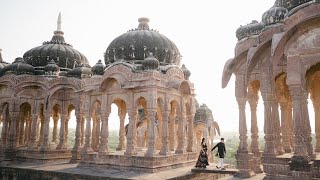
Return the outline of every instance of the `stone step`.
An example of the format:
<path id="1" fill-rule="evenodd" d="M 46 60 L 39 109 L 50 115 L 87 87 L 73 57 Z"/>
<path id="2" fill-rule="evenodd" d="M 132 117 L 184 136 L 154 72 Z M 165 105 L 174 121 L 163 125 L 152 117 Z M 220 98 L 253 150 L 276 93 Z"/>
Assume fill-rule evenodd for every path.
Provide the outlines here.
<path id="1" fill-rule="evenodd" d="M 228 168 L 224 170 L 219 169 L 211 167 L 206 167 L 208 168 L 194 168 L 191 170 L 192 172 L 203 173 L 210 173 L 225 174 L 235 174 L 239 172 L 237 169 L 230 169 Z"/>

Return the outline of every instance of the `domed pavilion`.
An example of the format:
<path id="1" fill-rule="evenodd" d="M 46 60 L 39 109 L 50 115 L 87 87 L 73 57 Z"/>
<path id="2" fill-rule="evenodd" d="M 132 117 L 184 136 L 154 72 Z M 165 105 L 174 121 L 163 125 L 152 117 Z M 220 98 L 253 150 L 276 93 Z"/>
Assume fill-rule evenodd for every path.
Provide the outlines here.
<path id="1" fill-rule="evenodd" d="M 149 18 L 140 18 L 138 27 L 127 32 L 114 39 L 107 47 L 104 56 L 105 66 L 100 59 L 94 66 L 90 66 L 86 57 L 72 46 L 66 42 L 61 26 L 61 14 L 59 14 L 57 28 L 51 40 L 29 50 L 11 64 L 5 63 L 0 55 L 0 96 L 2 131 L 0 141 L 0 154 L 3 160 L 10 161 L 15 160 L 31 162 L 42 162 L 63 161 L 79 162 L 80 167 L 92 166 L 109 168 L 110 167 L 149 172 L 153 172 L 168 168 L 194 163 L 197 157 L 194 147 L 194 129 L 193 124 L 196 105 L 194 86 L 189 80 L 191 73 L 185 66 L 181 66 L 181 55 L 176 45 L 168 38 L 157 31 L 149 29 Z M 119 135 L 119 143 L 116 151 L 109 151 L 109 117 L 112 103 L 117 106 L 120 126 Z M 140 120 L 138 110 L 144 110 L 146 123 L 146 148 L 137 148 L 137 125 Z M 73 147 L 69 147 L 67 142 L 71 111 L 75 111 L 76 120 L 75 143 Z M 129 119 L 127 134 L 125 130 L 125 117 Z M 53 129 L 48 125 L 53 123 Z"/>
<path id="2" fill-rule="evenodd" d="M 263 14 L 260 22 L 256 21 L 244 26 L 240 26 L 236 32 L 238 40 L 235 49 L 235 56 L 225 63 L 222 79 L 222 88 L 226 87 L 233 73 L 235 77 L 235 94 L 239 109 L 239 124 L 240 142 L 236 157 L 240 177 L 250 177 L 257 173 L 265 172 L 265 179 L 315 179 L 320 178 L 319 174 L 320 130 L 320 57 L 320 5 L 318 0 L 276 0 L 273 6 Z M 259 138 L 256 112 L 261 93 L 264 109 L 264 117 L 260 117 L 264 123 L 264 149 L 259 149 Z M 247 126 L 245 108 L 247 101 L 250 105 L 251 117 L 251 144 L 248 148 Z M 315 130 L 316 142 L 314 147 L 312 143 L 311 122 L 315 123 Z M 308 109 L 308 101 L 310 97 L 314 109 Z M 316 119 L 310 119 L 309 114 L 313 110 Z"/>

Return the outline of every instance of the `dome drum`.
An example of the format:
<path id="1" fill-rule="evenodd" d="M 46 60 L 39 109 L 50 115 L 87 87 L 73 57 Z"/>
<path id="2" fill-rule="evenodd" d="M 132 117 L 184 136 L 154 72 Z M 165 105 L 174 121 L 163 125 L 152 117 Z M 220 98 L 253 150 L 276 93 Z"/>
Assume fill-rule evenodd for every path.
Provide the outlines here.
<path id="1" fill-rule="evenodd" d="M 264 27 L 264 25 L 255 20 L 254 19 L 251 23 L 244 26 L 241 26 L 237 29 L 236 34 L 237 39 L 240 40 L 245 38 L 248 37 L 255 35 L 259 35 Z"/>

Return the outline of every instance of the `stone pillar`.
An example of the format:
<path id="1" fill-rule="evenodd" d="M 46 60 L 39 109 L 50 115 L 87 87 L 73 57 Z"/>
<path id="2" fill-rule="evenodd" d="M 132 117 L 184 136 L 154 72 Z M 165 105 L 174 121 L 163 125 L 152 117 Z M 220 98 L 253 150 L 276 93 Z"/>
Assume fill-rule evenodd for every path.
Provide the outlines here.
<path id="1" fill-rule="evenodd" d="M 67 149 L 65 135 L 65 128 L 67 127 L 65 127 L 67 119 L 67 109 L 66 111 L 63 107 L 61 110 L 60 121 L 61 122 L 60 125 L 59 139 L 59 143 L 56 148 L 57 149 Z"/>
<path id="2" fill-rule="evenodd" d="M 193 152 L 194 150 L 194 146 L 193 142 L 194 136 L 193 138 L 194 132 L 194 128 L 193 119 L 194 115 L 192 111 L 191 113 L 192 110 L 190 110 L 190 114 L 188 114 L 188 137 L 187 152 Z"/>
<path id="3" fill-rule="evenodd" d="M 25 135 L 24 142 L 24 143 L 27 147 L 30 137 L 30 132 L 31 124 L 30 115 L 27 115 L 26 120 L 26 125 L 24 135 L 25 133 L 24 137 Z"/>
<path id="4" fill-rule="evenodd" d="M 24 145 L 25 134 L 25 130 L 26 118 L 24 115 L 24 112 L 22 118 L 20 121 L 21 121 L 20 124 L 20 128 L 19 132 L 20 130 L 19 145 L 22 146 Z"/>
<path id="5" fill-rule="evenodd" d="M 1 122 L 3 122 L 2 126 L 1 137 L 4 148 L 5 147 L 8 141 L 7 137 L 8 135 L 9 120 L 8 119 L 9 117 L 7 115 L 6 108 L 3 112 L 2 119 L 3 117 L 3 121 Z"/>
<path id="6" fill-rule="evenodd" d="M 101 125 L 101 117 L 98 113 L 98 115 L 96 115 L 96 129 L 95 134 L 96 138 L 95 147 L 96 151 L 98 151 L 98 149 L 100 142 Z"/>
<path id="7" fill-rule="evenodd" d="M 108 148 L 108 142 L 109 132 L 108 123 L 109 119 L 110 111 L 105 111 L 101 110 L 101 117 L 102 125 L 100 135 L 100 142 L 101 140 L 99 147 L 99 155 L 107 155 L 109 151 Z"/>
<path id="8" fill-rule="evenodd" d="M 272 98 L 273 98 L 271 93 L 262 93 L 262 95 L 264 103 L 264 128 L 265 138 L 264 136 L 265 142 L 265 146 L 263 154 L 263 158 L 266 158 L 266 160 L 270 157 L 275 157 L 277 153 L 276 152 L 275 142 L 274 133 L 274 124 L 272 114 Z"/>
<path id="9" fill-rule="evenodd" d="M 53 123 L 54 123 L 52 135 L 52 142 L 56 144 L 58 144 L 57 138 L 57 134 L 58 130 L 57 131 L 59 116 L 58 115 L 54 115 L 53 118 Z"/>
<path id="10" fill-rule="evenodd" d="M 316 139 L 316 143 L 315 152 L 320 152 L 320 103 L 318 99 L 317 101 L 313 103 L 315 115 L 315 129 Z"/>
<path id="11" fill-rule="evenodd" d="M 125 127 L 124 123 L 126 114 L 122 112 L 121 111 L 119 107 L 118 117 L 119 115 L 120 122 L 119 137 L 119 143 L 117 148 L 115 149 L 117 150 L 121 150 L 125 149 Z"/>
<path id="12" fill-rule="evenodd" d="M 260 168 L 261 162 L 261 153 L 259 147 L 259 131 L 257 121 L 257 110 L 258 96 L 255 97 L 257 98 L 250 98 L 249 101 L 250 108 L 251 114 L 251 144 L 250 148 L 252 153 L 253 153 L 253 160 L 252 164 L 254 164 L 254 166 L 252 166 L 252 170 L 256 173 L 262 173 L 261 166 Z"/>
<path id="13" fill-rule="evenodd" d="M 38 120 L 39 120 L 38 118 L 38 114 L 32 114 L 32 118 L 31 129 L 30 139 L 28 149 L 36 149 L 37 147 L 36 141 L 37 137 L 36 139 L 37 130 Z"/>
<path id="14" fill-rule="evenodd" d="M 170 128 L 169 135 L 169 147 L 170 151 L 174 151 L 175 149 L 175 114 L 172 109 L 169 116 L 170 120 L 169 118 L 170 122 L 169 123 Z"/>
<path id="15" fill-rule="evenodd" d="M 243 178 L 247 178 L 253 176 L 254 174 L 251 169 L 251 165 L 253 157 L 253 154 L 249 153 L 248 149 L 247 138 L 247 131 L 246 116 L 245 112 L 246 98 L 243 98 L 237 97 L 237 101 L 239 110 L 239 140 L 240 138 L 239 146 L 237 152 L 235 156 L 237 161 L 237 169 L 239 169 L 239 174 L 238 172 L 237 176 Z"/>
<path id="16" fill-rule="evenodd" d="M 75 139 L 75 143 L 73 148 L 71 152 L 72 153 L 72 157 L 71 162 L 78 162 L 81 158 L 80 152 L 81 148 L 81 121 L 83 117 L 83 115 L 80 111 L 79 113 L 79 108 L 75 113 L 76 117 L 76 121 L 77 125 L 76 123 Z"/>
<path id="17" fill-rule="evenodd" d="M 293 117 L 292 108 L 292 103 L 291 100 L 288 104 L 287 115 L 288 113 L 288 121 L 289 125 L 290 129 L 289 127 L 290 141 L 290 143 L 292 150 L 294 146 L 293 145 L 294 142 L 293 137 L 294 136 L 293 131 L 293 119 L 292 115 Z"/>
<path id="18" fill-rule="evenodd" d="M 274 135 L 276 147 L 277 155 L 282 155 L 284 152 L 282 144 L 282 139 L 281 134 L 280 123 L 279 110 L 279 106 L 278 102 L 274 99 L 272 103 L 272 111 L 274 127 Z"/>
<path id="19" fill-rule="evenodd" d="M 68 140 L 68 126 L 70 118 L 70 114 L 66 117 L 65 126 L 65 138 L 64 136 L 65 142 L 65 147 L 67 150 L 68 146 L 68 143 L 69 145 Z"/>
<path id="20" fill-rule="evenodd" d="M 137 154 L 134 141 L 135 141 L 136 135 L 136 128 L 137 110 L 135 109 L 131 110 L 128 110 L 129 126 L 128 125 L 127 141 L 127 145 L 125 155 L 128 156 L 136 155 Z"/>
<path id="21" fill-rule="evenodd" d="M 148 143 L 147 152 L 145 154 L 146 157 L 153 157 L 155 154 L 155 118 L 157 111 L 157 109 L 149 108 L 147 109 L 148 123 Z"/>
<path id="22" fill-rule="evenodd" d="M 186 117 L 185 110 L 184 108 L 186 107 L 181 108 L 183 109 L 182 113 L 178 114 L 181 116 L 176 115 L 180 118 L 179 119 L 178 140 L 178 146 L 175 152 L 177 154 L 182 154 L 186 152 L 185 145 L 185 125 Z"/>
<path id="23" fill-rule="evenodd" d="M 93 115 L 92 120 L 92 136 L 91 140 L 92 139 L 91 143 L 91 147 L 94 152 L 98 151 L 97 150 L 96 146 L 96 142 L 98 137 L 96 135 L 96 126 L 97 124 L 96 119 L 96 115 Z"/>
<path id="24" fill-rule="evenodd" d="M 169 135 L 168 126 L 169 116 L 170 112 L 169 110 L 165 110 L 162 115 L 162 122 L 163 120 L 162 127 L 162 141 L 161 146 L 162 144 L 160 151 L 160 155 L 166 155 L 170 154 L 170 152 L 168 144 L 168 133 Z"/>
<path id="25" fill-rule="evenodd" d="M 283 146 L 285 153 L 291 153 L 291 149 L 290 138 L 291 134 L 290 133 L 290 129 L 288 119 L 288 103 L 286 102 L 282 102 L 280 103 L 281 113 L 281 128 L 282 134 Z"/>
<path id="26" fill-rule="evenodd" d="M 308 103 L 308 92 L 304 91 L 303 92 L 301 99 L 301 106 L 303 118 L 305 119 L 305 131 L 306 129 L 304 136 L 306 137 L 304 137 L 307 148 L 307 150 L 310 160 L 314 160 L 316 156 L 314 153 L 312 143 L 311 131 L 311 127 L 309 118 Z"/>
<path id="27" fill-rule="evenodd" d="M 42 143 L 41 146 L 41 150 L 45 150 L 50 149 L 49 142 L 49 126 L 50 118 L 50 114 L 49 112 L 45 112 L 44 118 L 44 122 L 43 127 L 44 125 L 43 132 L 43 139 L 41 143 Z"/>
<path id="28" fill-rule="evenodd" d="M 85 137 L 84 139 L 85 133 L 85 129 L 84 131 L 85 127 L 84 129 L 85 125 L 85 119 L 84 114 L 81 118 L 81 121 L 80 134 L 81 135 L 80 142 L 82 148 L 84 145 L 84 141 Z"/>
<path id="29" fill-rule="evenodd" d="M 293 124 L 294 142 L 294 146 L 293 150 L 294 150 L 292 158 L 291 157 L 290 168 L 293 173 L 293 178 L 297 179 L 300 178 L 305 177 L 303 178 L 311 179 L 311 167 L 310 160 L 308 156 L 308 149 L 306 141 L 307 141 L 305 134 L 307 133 L 306 126 L 306 121 L 304 113 L 304 107 L 302 107 L 306 105 L 306 103 L 302 101 L 307 101 L 307 99 L 303 96 L 303 92 L 302 87 L 289 85 L 289 87 L 290 93 L 292 97 L 293 115 Z"/>
<path id="30" fill-rule="evenodd" d="M 9 136 L 9 140 L 8 138 L 9 142 L 8 147 L 10 149 L 15 149 L 17 144 L 17 140 L 15 132 L 16 132 L 16 127 L 18 126 L 16 126 L 19 115 L 19 112 L 11 111 L 10 112 L 10 117 L 11 123 L 10 121 Z"/>
<path id="31" fill-rule="evenodd" d="M 42 143 L 43 141 L 44 125 L 44 115 L 42 114 L 39 115 L 40 119 L 40 123 L 41 123 L 40 127 L 40 131 L 38 135 L 38 139 L 39 139 L 38 143 L 39 147 Z"/>
<path id="32" fill-rule="evenodd" d="M 89 112 L 86 112 L 85 115 L 86 122 L 85 137 L 85 142 L 83 150 L 84 153 L 92 152 L 92 149 L 90 144 L 91 138 L 91 117 Z"/>

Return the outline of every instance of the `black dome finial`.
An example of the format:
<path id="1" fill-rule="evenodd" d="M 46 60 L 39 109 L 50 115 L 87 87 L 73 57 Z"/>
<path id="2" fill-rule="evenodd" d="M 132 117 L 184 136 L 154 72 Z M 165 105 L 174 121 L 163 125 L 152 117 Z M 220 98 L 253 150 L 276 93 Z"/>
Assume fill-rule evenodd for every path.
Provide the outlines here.
<path id="1" fill-rule="evenodd" d="M 139 25 L 138 26 L 138 30 L 149 30 L 149 24 L 148 26 L 149 20 L 149 18 L 143 17 L 142 17 L 138 19 Z"/>

